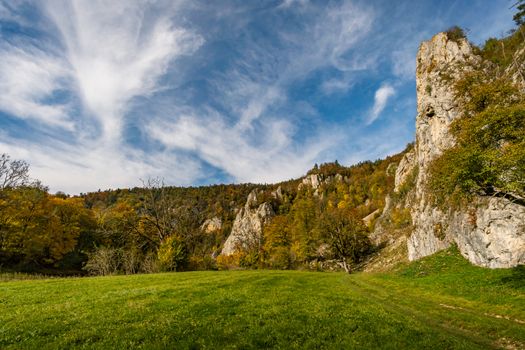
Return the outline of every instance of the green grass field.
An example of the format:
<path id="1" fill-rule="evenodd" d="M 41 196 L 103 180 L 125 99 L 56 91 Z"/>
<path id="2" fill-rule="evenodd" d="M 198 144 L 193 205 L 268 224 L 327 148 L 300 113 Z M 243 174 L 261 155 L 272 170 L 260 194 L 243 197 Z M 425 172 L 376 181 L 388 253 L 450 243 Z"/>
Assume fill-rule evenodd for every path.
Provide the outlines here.
<path id="1" fill-rule="evenodd" d="M 354 274 L 289 271 L 240 271 L 169 273 L 150 275 L 5 281 L 0 283 L 0 349 L 141 348 L 199 349 L 244 348 L 414 349 L 479 349 L 496 348 L 525 349 L 525 270 L 521 268 L 505 270 L 489 270 L 471 266 L 453 249 L 400 268 L 389 274 Z"/>

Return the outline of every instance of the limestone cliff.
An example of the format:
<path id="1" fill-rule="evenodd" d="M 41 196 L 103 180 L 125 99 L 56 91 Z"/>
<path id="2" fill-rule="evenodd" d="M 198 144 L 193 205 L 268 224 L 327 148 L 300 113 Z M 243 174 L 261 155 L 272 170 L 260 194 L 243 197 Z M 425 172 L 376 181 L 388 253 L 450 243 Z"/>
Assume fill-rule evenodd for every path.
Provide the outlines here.
<path id="1" fill-rule="evenodd" d="M 223 247 L 221 254 L 224 255 L 230 255 L 239 249 L 248 249 L 259 246 L 262 239 L 262 230 L 264 225 L 274 216 L 274 212 L 270 204 L 265 202 L 257 206 L 257 191 L 253 190 L 248 197 L 245 206 L 240 208 L 233 223 L 232 230 Z"/>
<path id="2" fill-rule="evenodd" d="M 421 44 L 417 57 L 416 79 L 417 101 L 416 138 L 414 146 L 409 146 L 382 170 L 388 186 L 379 187 L 390 193 L 386 196 L 383 207 L 382 199 L 374 198 L 374 202 L 362 193 L 363 203 L 356 206 L 355 211 L 360 213 L 367 226 L 374 229 L 369 238 L 379 248 L 364 265 L 365 270 L 387 269 L 406 259 L 415 260 L 456 244 L 463 256 L 476 265 L 494 268 L 514 266 L 525 263 L 525 206 L 502 197 L 478 196 L 459 208 L 437 207 L 429 194 L 430 167 L 434 160 L 456 144 L 453 135 L 449 130 L 452 122 L 466 113 L 454 95 L 454 85 L 467 71 L 495 67 L 481 58 L 466 39 L 451 40 L 447 34 L 441 33 Z M 356 172 L 357 176 L 354 180 L 350 172 L 323 172 L 315 166 L 314 171 L 302 178 L 269 190 L 265 198 L 277 203 L 286 200 L 285 208 L 289 207 L 296 195 L 300 194 L 302 199 L 313 200 L 317 205 L 345 196 L 333 194 L 339 191 L 350 196 L 350 187 L 355 188 L 359 176 L 373 176 Z M 237 212 L 231 233 L 222 250 L 222 255 L 230 255 L 238 249 L 251 249 L 261 246 L 263 226 L 275 215 L 271 205 L 257 200 L 260 193 L 254 190 L 249 195 L 245 205 Z M 498 71 L 525 91 L 525 77 L 523 73 L 525 58 L 525 48 L 516 50 L 514 58 L 504 71 Z M 394 187 L 391 181 L 395 173 Z"/>
<path id="3" fill-rule="evenodd" d="M 467 207 L 454 210 L 443 211 L 431 204 L 428 198 L 426 185 L 429 178 L 428 168 L 431 162 L 446 149 L 454 145 L 454 140 L 449 130 L 450 123 L 461 115 L 461 107 L 455 102 L 452 86 L 459 77 L 482 59 L 475 55 L 472 47 L 466 39 L 449 40 L 445 33 L 440 33 L 428 41 L 421 44 L 417 58 L 416 82 L 417 96 L 416 141 L 414 154 L 407 154 L 398 167 L 396 175 L 396 191 L 405 180 L 411 169 L 417 167 L 418 171 L 413 194 L 415 199 L 410 207 L 413 225 L 413 231 L 407 240 L 408 258 L 412 260 L 429 255 L 446 248 L 455 242 L 463 255 L 475 264 L 493 268 L 514 266 L 525 263 L 525 208 L 504 198 L 480 197 L 474 199 Z M 514 72 L 513 80 L 519 81 L 522 72 L 518 69 L 519 74 Z M 517 58 L 512 67 L 521 67 L 521 62 Z M 522 55 L 521 50 L 517 54 Z"/>

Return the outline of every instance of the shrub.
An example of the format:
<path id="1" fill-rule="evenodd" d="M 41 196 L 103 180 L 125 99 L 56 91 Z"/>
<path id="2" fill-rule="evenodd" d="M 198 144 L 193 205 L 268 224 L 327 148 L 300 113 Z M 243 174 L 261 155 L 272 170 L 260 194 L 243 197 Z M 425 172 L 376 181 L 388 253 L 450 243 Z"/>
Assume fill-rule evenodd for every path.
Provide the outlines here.
<path id="1" fill-rule="evenodd" d="M 480 51 L 480 55 L 485 59 L 495 64 L 499 67 L 504 69 L 506 67 L 511 63 L 517 50 L 523 46 L 523 39 L 525 36 L 525 25 L 521 25 L 517 30 L 507 37 L 501 39 L 491 38 L 487 39 Z"/>
<path id="2" fill-rule="evenodd" d="M 140 271 L 146 273 L 156 273 L 160 271 L 160 265 L 156 254 L 150 253 L 144 257 L 144 259 L 141 264 Z"/>
<path id="3" fill-rule="evenodd" d="M 88 260 L 84 267 L 85 270 L 94 275 L 102 275 L 102 276 L 115 274 L 118 272 L 119 258 L 119 251 L 113 248 L 103 247 L 99 247 L 91 253 L 88 253 Z"/>
<path id="4" fill-rule="evenodd" d="M 412 220 L 409 208 L 402 208 L 400 209 L 394 208 L 390 214 L 390 218 L 393 228 L 398 229 L 405 228 L 411 225 L 412 224 Z"/>
<path id="5" fill-rule="evenodd" d="M 123 250 L 121 256 L 122 270 L 123 268 L 124 273 L 129 274 L 134 274 L 138 272 L 140 268 L 141 262 L 142 257 L 140 252 L 136 247 L 131 247 L 131 248 Z"/>
<path id="6" fill-rule="evenodd" d="M 219 255 L 216 260 L 218 270 L 226 270 L 239 268 L 241 259 L 242 253 L 238 252 L 235 253 L 230 255 Z"/>
<path id="7" fill-rule="evenodd" d="M 180 270 L 184 266 L 187 261 L 186 249 L 183 242 L 179 241 L 175 235 L 172 235 L 167 238 L 160 246 L 157 253 L 159 263 L 162 270 L 167 271 L 175 271 Z"/>
<path id="8" fill-rule="evenodd" d="M 445 32 L 449 40 L 453 41 L 458 42 L 462 39 L 465 39 L 466 37 L 465 31 L 460 27 L 458 26 L 453 26 L 448 29 Z"/>

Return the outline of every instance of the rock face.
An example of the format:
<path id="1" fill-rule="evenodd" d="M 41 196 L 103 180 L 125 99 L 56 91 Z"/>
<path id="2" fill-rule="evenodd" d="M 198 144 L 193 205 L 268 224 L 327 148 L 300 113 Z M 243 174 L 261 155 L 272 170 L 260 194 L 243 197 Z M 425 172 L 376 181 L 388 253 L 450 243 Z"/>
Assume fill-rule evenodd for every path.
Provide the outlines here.
<path id="1" fill-rule="evenodd" d="M 514 266 L 525 263 L 525 207 L 508 202 L 499 198 L 477 198 L 467 211 L 459 213 L 454 217 L 452 235 L 460 250 L 474 264 L 493 268 Z"/>
<path id="2" fill-rule="evenodd" d="M 283 196 L 283 192 L 281 186 L 277 186 L 279 187 L 275 190 L 271 192 L 272 197 L 279 200 L 282 200 Z"/>
<path id="3" fill-rule="evenodd" d="M 418 114 L 416 120 L 416 142 L 414 154 L 405 156 L 398 167 L 396 174 L 396 190 L 405 181 L 410 168 L 417 165 L 418 171 L 415 188 L 415 202 L 410 206 L 414 230 L 407 242 L 408 258 L 412 260 L 420 258 L 446 248 L 455 241 L 462 254 L 474 264 L 493 268 L 514 266 L 525 263 L 525 208 L 504 198 L 477 198 L 466 208 L 444 212 L 430 204 L 426 199 L 425 186 L 428 180 L 428 168 L 431 162 L 446 149 L 454 146 L 454 140 L 449 131 L 449 124 L 462 113 L 460 107 L 454 100 L 452 87 L 455 80 L 472 67 L 472 63 L 478 62 L 482 59 L 474 54 L 471 45 L 463 38 L 457 42 L 449 40 L 445 33 L 440 33 L 428 41 L 421 44 L 417 58 L 416 82 L 417 90 Z"/>
<path id="4" fill-rule="evenodd" d="M 262 238 L 262 233 L 263 225 L 267 223 L 274 215 L 274 211 L 269 203 L 263 203 L 257 206 L 257 191 L 253 190 L 248 197 L 245 206 L 239 210 L 234 221 L 231 232 L 223 247 L 221 254 L 224 255 L 230 255 L 239 249 L 248 249 L 259 246 Z"/>

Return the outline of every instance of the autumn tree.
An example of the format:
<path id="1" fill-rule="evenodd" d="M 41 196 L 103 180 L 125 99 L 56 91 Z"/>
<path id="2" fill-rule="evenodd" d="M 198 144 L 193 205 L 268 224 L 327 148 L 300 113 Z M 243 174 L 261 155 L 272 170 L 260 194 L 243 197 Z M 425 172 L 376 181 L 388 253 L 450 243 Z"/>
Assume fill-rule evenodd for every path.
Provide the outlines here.
<path id="1" fill-rule="evenodd" d="M 319 209 L 318 204 L 313 198 L 309 198 L 304 196 L 299 196 L 293 205 L 289 214 L 290 230 L 291 237 L 294 242 L 293 247 L 293 251 L 299 260 L 305 262 L 315 257 L 319 239 L 316 229 L 319 216 Z"/>
<path id="2" fill-rule="evenodd" d="M 325 212 L 320 223 L 320 230 L 325 236 L 331 248 L 333 256 L 339 261 L 346 272 L 351 273 L 351 266 L 359 262 L 366 255 L 370 248 L 370 244 L 367 229 L 361 219 L 355 217 L 350 211 L 335 208 Z"/>
<path id="3" fill-rule="evenodd" d="M 174 234 L 162 242 L 158 250 L 158 259 L 161 265 L 161 268 L 166 271 L 177 271 L 181 269 L 186 264 L 187 260 L 187 251 L 184 242 L 181 242 Z"/>
<path id="4" fill-rule="evenodd" d="M 144 194 L 142 198 L 142 216 L 144 229 L 149 229 L 153 231 L 156 237 L 157 244 L 161 244 L 168 237 L 175 232 L 176 219 L 175 214 L 175 206 L 173 201 L 173 197 L 169 195 L 168 189 L 164 184 L 163 180 L 156 178 L 149 178 L 144 184 Z"/>
<path id="5" fill-rule="evenodd" d="M 268 225 L 264 227 L 264 237 L 263 254 L 264 264 L 272 268 L 284 269 L 288 269 L 292 268 L 295 261 L 295 255 L 292 251 L 292 237 L 290 229 L 290 224 L 287 217 L 283 214 L 278 216 L 274 217 Z"/>
<path id="6" fill-rule="evenodd" d="M 67 255 L 75 250 L 79 238 L 83 231 L 91 227 L 93 220 L 91 214 L 83 205 L 82 198 L 60 198 L 49 195 L 43 187 L 28 186 L 15 189 L 10 188 L 4 191 L 1 203 L 0 224 L 0 249 L 4 263 L 43 266 L 53 266 Z"/>

